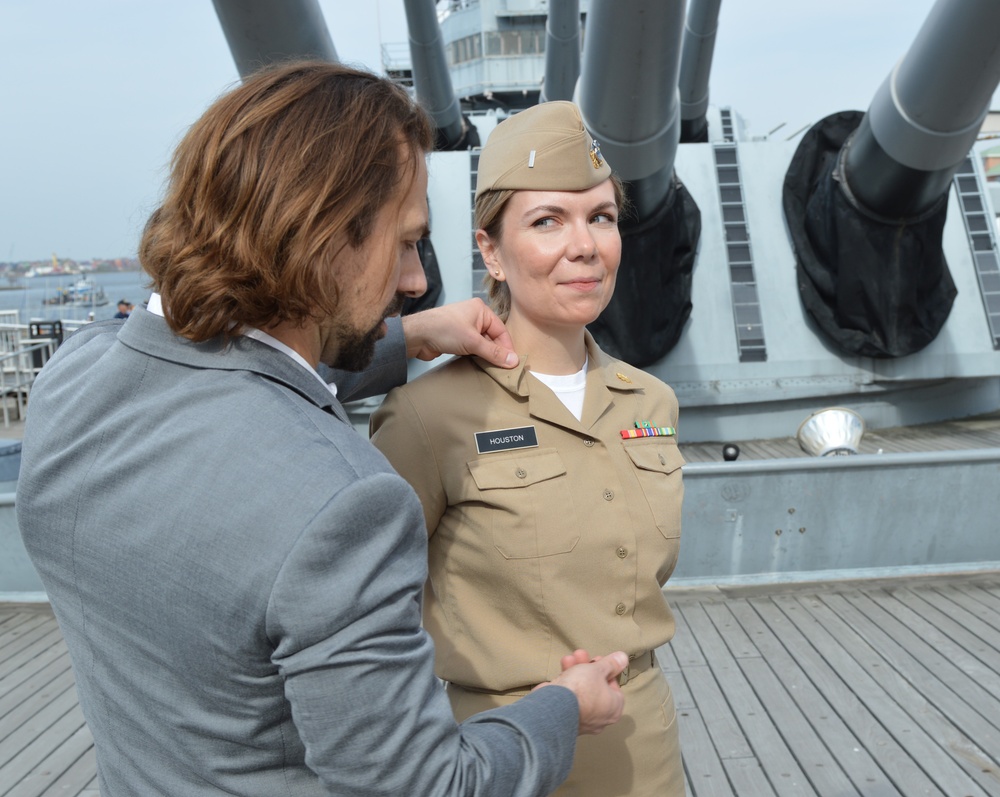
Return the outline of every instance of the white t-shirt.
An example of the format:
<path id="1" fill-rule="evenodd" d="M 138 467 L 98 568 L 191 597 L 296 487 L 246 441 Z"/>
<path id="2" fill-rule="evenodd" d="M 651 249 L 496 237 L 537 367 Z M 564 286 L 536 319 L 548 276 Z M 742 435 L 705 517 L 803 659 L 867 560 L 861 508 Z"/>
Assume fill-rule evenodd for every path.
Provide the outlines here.
<path id="1" fill-rule="evenodd" d="M 582 416 L 586 384 L 586 373 L 589 356 L 580 370 L 574 374 L 564 375 L 554 375 L 544 374 L 532 371 L 532 375 L 548 387 L 576 418 L 580 420 Z"/>

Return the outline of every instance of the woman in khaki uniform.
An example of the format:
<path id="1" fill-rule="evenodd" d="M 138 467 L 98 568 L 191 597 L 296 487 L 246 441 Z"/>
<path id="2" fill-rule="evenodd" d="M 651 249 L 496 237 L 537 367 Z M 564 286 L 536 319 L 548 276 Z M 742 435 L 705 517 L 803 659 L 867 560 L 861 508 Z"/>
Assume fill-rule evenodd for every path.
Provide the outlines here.
<path id="1" fill-rule="evenodd" d="M 624 718 L 599 736 L 579 739 L 574 768 L 558 795 L 684 797 L 684 786 L 673 698 L 653 652 L 672 638 L 675 622 L 660 590 L 676 564 L 680 531 L 682 459 L 676 444 L 677 402 L 672 390 L 654 377 L 605 355 L 585 330 L 611 299 L 621 253 L 618 219 L 624 201 L 621 188 L 571 102 L 549 102 L 524 111 L 497 125 L 481 154 L 476 195 L 477 241 L 488 269 L 490 295 L 522 358 L 513 370 L 498 369 L 477 358 L 457 358 L 391 393 L 372 419 L 373 441 L 421 497 L 430 536 L 424 623 L 436 642 L 436 672 L 446 682 L 457 720 L 512 701 L 559 673 L 562 654 L 579 647 L 595 654 L 624 649 L 632 661 L 620 680 L 625 698 Z"/>

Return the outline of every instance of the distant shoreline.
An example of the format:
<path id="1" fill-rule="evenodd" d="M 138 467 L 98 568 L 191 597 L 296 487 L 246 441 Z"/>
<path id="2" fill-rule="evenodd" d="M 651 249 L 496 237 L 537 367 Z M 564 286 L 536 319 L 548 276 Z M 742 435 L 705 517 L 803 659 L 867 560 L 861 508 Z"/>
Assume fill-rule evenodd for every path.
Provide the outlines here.
<path id="1" fill-rule="evenodd" d="M 77 279 L 83 277 L 91 277 L 99 279 L 102 276 L 124 274 L 130 274 L 141 273 L 142 269 L 120 269 L 118 270 L 44 274 L 28 277 L 21 276 L 17 277 L 17 284 L 0 284 L 0 291 L 24 290 L 29 288 L 28 281 L 42 280 Z"/>

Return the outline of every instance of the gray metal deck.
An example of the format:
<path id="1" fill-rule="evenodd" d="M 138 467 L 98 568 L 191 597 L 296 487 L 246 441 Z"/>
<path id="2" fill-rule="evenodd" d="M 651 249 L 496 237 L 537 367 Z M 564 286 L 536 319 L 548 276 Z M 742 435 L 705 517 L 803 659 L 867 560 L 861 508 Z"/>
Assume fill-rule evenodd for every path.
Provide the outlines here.
<path id="1" fill-rule="evenodd" d="M 943 577 L 719 588 L 667 589 L 679 623 L 675 640 L 657 653 L 675 692 L 690 797 L 850 797 L 933 795 L 952 797 L 1000 796 L 1000 571 Z M 0 797 L 97 796 L 93 748 L 76 700 L 64 644 L 47 606 L 0 605 Z"/>
<path id="2" fill-rule="evenodd" d="M 937 452 L 1000 448 L 1000 411 L 962 420 L 943 421 L 922 425 L 866 430 L 859 447 L 859 454 L 882 454 L 920 452 Z M 810 457 L 801 448 L 794 437 L 784 437 L 759 440 L 735 441 L 740 447 L 739 461 Z M 723 462 L 722 442 L 682 444 L 679 446 L 688 462 Z"/>

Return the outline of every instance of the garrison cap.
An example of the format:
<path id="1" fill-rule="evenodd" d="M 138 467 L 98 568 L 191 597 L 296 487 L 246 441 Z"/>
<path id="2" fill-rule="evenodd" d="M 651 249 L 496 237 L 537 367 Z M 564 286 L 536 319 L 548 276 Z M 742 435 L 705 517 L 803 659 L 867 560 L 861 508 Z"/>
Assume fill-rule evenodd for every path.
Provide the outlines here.
<path id="1" fill-rule="evenodd" d="M 493 130 L 481 152 L 478 169 L 476 197 L 491 189 L 553 190 L 561 191 L 586 190 L 603 182 L 611 176 L 611 169 L 601 154 L 599 145 L 585 129 L 578 107 L 569 101 L 552 101 L 533 106 L 506 119 Z"/>

